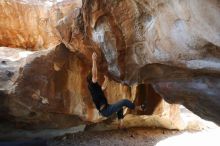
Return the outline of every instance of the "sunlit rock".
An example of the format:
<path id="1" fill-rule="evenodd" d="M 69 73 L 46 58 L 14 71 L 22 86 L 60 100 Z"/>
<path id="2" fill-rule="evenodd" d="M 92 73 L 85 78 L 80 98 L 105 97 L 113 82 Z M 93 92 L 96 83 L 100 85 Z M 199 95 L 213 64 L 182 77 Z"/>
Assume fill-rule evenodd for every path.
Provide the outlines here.
<path id="1" fill-rule="evenodd" d="M 205 0 L 198 1 L 194 0 L 179 1 L 173 0 L 166 1 L 158 0 L 140 1 L 130 0 L 125 1 L 113 0 L 102 1 L 93 0 L 75 1 L 64 1 L 59 2 L 37 1 L 4 1 L 0 2 L 2 8 L 0 28 L 0 45 L 4 46 L 17 47 L 29 50 L 39 50 L 35 52 L 22 52 L 6 55 L 10 60 L 1 59 L 0 83 L 1 87 L 1 108 L 4 118 L 41 127 L 65 127 L 82 124 L 89 122 L 98 122 L 104 120 L 95 108 L 88 92 L 85 78 L 91 68 L 91 54 L 95 51 L 98 55 L 99 82 L 102 83 L 104 73 L 112 79 L 106 93 L 109 102 L 113 103 L 126 97 L 138 104 L 145 103 L 149 109 L 144 113 L 129 111 L 126 112 L 137 115 L 141 114 L 150 116 L 161 124 L 151 125 L 173 129 L 183 129 L 187 126 L 181 120 L 178 104 L 182 104 L 201 117 L 211 120 L 219 124 L 220 118 L 220 73 L 219 51 L 220 41 L 220 15 L 219 2 L 215 0 L 211 1 Z M 143 123 L 149 120 L 144 117 Z M 14 6 L 17 10 L 15 16 Z M 170 106 L 167 102 L 175 104 Z M 135 117 L 130 116 L 132 121 Z"/>
<path id="2" fill-rule="evenodd" d="M 81 0 L 76 1 L 66 0 L 59 1 L 31 0 L 1 0 L 0 5 L 0 42 L 1 46 L 14 47 L 23 48 L 29 50 L 38 50 L 50 47 L 53 47 L 60 43 L 59 36 L 55 28 L 58 21 L 67 15 L 76 8 L 81 7 Z"/>
<path id="3" fill-rule="evenodd" d="M 58 128 L 71 126 L 75 126 L 79 124 L 84 124 L 90 122 L 96 123 L 106 119 L 101 116 L 95 108 L 87 88 L 86 77 L 90 69 L 90 65 L 74 53 L 68 50 L 63 43 L 62 44 L 53 49 L 41 51 L 31 52 L 21 50 L 14 53 L 5 53 L 11 51 L 14 49 L 6 48 L 0 48 L 5 57 L 0 60 L 3 62 L 0 81 L 1 89 L 1 110 L 2 112 L 1 117 L 6 120 L 24 125 L 25 128 L 48 127 Z M 161 121 L 160 124 L 155 126 L 173 129 L 184 129 L 185 127 L 184 123 L 181 123 L 181 118 L 179 112 L 179 108 L 173 108 L 173 106 L 166 103 L 152 88 L 147 86 L 144 88 L 135 85 L 130 87 L 110 80 L 107 89 L 105 93 L 109 103 L 114 103 L 121 99 L 126 98 L 135 101 L 136 106 L 145 103 L 148 109 L 144 113 L 131 111 L 130 112 L 137 115 L 141 114 L 150 116 L 149 119 L 157 117 L 155 121 Z M 21 54 L 28 54 L 25 58 L 21 57 L 16 60 L 8 60 L 6 59 Z M 104 74 L 100 71 L 99 76 L 99 83 L 102 83 Z M 152 125 L 145 122 L 141 123 L 133 122 L 134 124 L 146 126 Z M 136 121 L 133 117 L 130 121 Z M 61 122 L 56 120 L 62 118 Z M 127 123 L 126 126 L 133 126 Z"/>
<path id="4" fill-rule="evenodd" d="M 67 44 L 83 55 L 90 53 L 92 48 L 98 52 L 100 57 L 103 57 L 107 65 L 108 71 L 116 80 L 131 85 L 140 83 L 151 84 L 156 92 L 170 103 L 179 103 L 184 105 L 195 113 L 202 117 L 219 123 L 220 119 L 219 113 L 220 111 L 220 94 L 219 73 L 220 69 L 219 54 L 220 38 L 219 34 L 220 30 L 220 22 L 218 18 L 220 15 L 219 3 L 217 0 L 211 1 L 206 0 L 198 1 L 193 0 L 181 1 L 170 0 L 170 1 L 153 0 L 147 1 L 102 1 L 95 0 L 91 1 L 84 1 L 82 8 L 82 13 L 78 16 L 79 21 L 73 23 L 74 28 L 80 28 L 84 23 L 84 29 L 81 28 L 84 40 L 77 31 L 76 35 L 72 30 L 72 40 Z M 82 21 L 81 17 L 83 17 L 83 23 L 78 23 Z M 79 45 L 75 42 L 81 42 Z"/>

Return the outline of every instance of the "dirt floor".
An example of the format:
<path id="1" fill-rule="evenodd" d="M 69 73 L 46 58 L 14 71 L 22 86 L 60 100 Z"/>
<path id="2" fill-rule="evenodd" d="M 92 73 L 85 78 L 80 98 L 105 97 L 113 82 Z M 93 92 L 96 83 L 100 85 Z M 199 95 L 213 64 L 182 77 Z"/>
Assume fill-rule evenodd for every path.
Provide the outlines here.
<path id="1" fill-rule="evenodd" d="M 184 108 L 182 112 L 183 113 L 182 117 L 185 123 L 187 123 L 183 131 L 174 130 L 170 130 L 159 128 L 160 127 L 167 127 L 172 128 L 172 122 L 167 121 L 159 117 L 139 116 L 131 115 L 127 115 L 124 120 L 124 123 L 127 129 L 117 129 L 118 124 L 117 120 L 109 118 L 100 123 L 85 125 L 81 125 L 64 129 L 48 129 L 32 130 L 16 129 L 13 125 L 6 122 L 0 123 L 0 146 L 20 146 L 21 142 L 23 145 L 21 146 L 124 146 L 177 146 L 219 146 L 220 127 L 211 122 L 203 120 L 196 116 L 191 113 Z M 158 127 L 156 128 L 146 128 L 148 127 Z M 132 128 L 134 127 L 143 127 L 141 128 Z"/>
<path id="2" fill-rule="evenodd" d="M 104 130 L 102 128 L 107 126 L 100 125 L 101 124 L 93 126 L 86 127 L 82 125 L 82 126 L 65 129 L 56 130 L 32 131 L 14 131 L 13 133 L 1 132 L 0 146 L 123 146 L 121 145 L 130 146 L 198 146 L 219 146 L 220 127 L 215 127 L 198 131 L 186 130 L 182 131 L 162 129 L 160 128 L 130 128 L 119 130 L 112 129 Z"/>
<path id="3" fill-rule="evenodd" d="M 122 145 L 129 146 L 154 146 L 160 141 L 171 136 L 181 134 L 182 132 L 171 130 L 160 129 L 140 128 L 132 128 L 128 129 L 118 130 L 98 131 L 94 131 L 80 132 L 73 134 L 66 134 L 65 136 L 59 137 L 54 138 L 48 141 L 48 145 L 51 146 L 124 146 Z"/>

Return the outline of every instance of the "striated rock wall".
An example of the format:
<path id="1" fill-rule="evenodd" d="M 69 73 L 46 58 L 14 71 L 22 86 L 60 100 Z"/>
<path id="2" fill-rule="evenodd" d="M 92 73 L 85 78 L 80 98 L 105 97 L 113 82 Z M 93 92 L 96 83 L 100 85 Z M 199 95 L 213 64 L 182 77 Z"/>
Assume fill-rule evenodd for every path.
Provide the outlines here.
<path id="1" fill-rule="evenodd" d="M 105 55 L 107 63 L 115 66 L 108 66 L 111 73 L 117 77 L 126 80 L 130 83 L 137 81 L 139 77 L 138 70 L 150 64 L 159 64 L 168 65 L 174 67 L 179 67 L 187 69 L 198 69 L 219 71 L 218 61 L 219 55 L 218 51 L 219 41 L 220 22 L 218 18 L 219 14 L 219 2 L 215 0 L 211 2 L 206 0 L 198 1 L 175 1 L 170 0 L 165 2 L 160 0 L 152 1 L 135 1 L 131 0 L 127 1 L 101 1 L 96 0 L 92 1 L 85 1 L 82 10 L 84 20 L 85 32 L 88 38 L 92 40 L 101 50 Z M 132 70 L 136 72 L 131 75 Z"/>
<path id="2" fill-rule="evenodd" d="M 100 116 L 93 103 L 87 88 L 86 76 L 91 68 L 90 64 L 82 59 L 62 44 L 53 49 L 34 52 L 18 50 L 12 54 L 11 51 L 15 48 L 2 48 L 0 49 L 5 58 L 0 59 L 1 63 L 0 65 L 2 69 L 0 75 L 1 98 L 0 115 L 3 119 L 15 122 L 18 127 L 23 128 L 60 128 L 79 125 L 80 124 L 86 124 L 90 122 L 99 122 L 106 119 Z M 132 100 L 136 100 L 136 106 L 144 103 L 148 106 L 147 111 L 143 113 L 132 113 L 138 115 L 158 115 L 165 120 L 160 120 L 160 121 L 158 126 L 173 129 L 183 129 L 184 127 L 180 121 L 179 113 L 174 117 L 179 120 L 174 120 L 169 112 L 179 111 L 179 109 L 170 109 L 170 105 L 164 102 L 160 96 L 154 92 L 152 88 L 147 87 L 143 88 L 135 85 L 130 87 L 110 80 L 109 84 L 105 93 L 109 103 L 113 103 L 124 98 Z M 99 83 L 102 83 L 103 79 L 103 73 L 99 71 Z M 166 124 L 167 120 L 174 123 L 172 125 Z M 157 96 L 157 100 L 154 100 L 155 96 Z M 137 101 L 141 99 L 144 101 Z"/>
<path id="3" fill-rule="evenodd" d="M 82 9 L 82 14 L 84 22 L 84 29 L 83 33 L 86 34 L 86 39 L 91 41 L 93 46 L 103 53 L 108 66 L 108 70 L 115 78 L 128 84 L 141 83 L 151 83 L 154 89 L 165 99 L 171 103 L 180 103 L 184 105 L 195 113 L 205 118 L 219 123 L 220 119 L 219 115 L 220 109 L 219 97 L 220 93 L 219 79 L 219 64 L 220 22 L 218 18 L 220 16 L 219 1 L 215 0 L 211 1 L 206 0 L 198 1 L 193 0 L 181 1 L 170 0 L 168 1 L 157 0 L 141 1 L 130 0 L 126 1 L 104 1 L 95 0 L 91 1 L 84 1 Z M 73 47 L 74 43 L 70 43 Z"/>
<path id="4" fill-rule="evenodd" d="M 67 15 L 69 15 L 69 12 L 76 8 L 81 7 L 81 1 L 77 1 L 65 0 L 61 2 L 51 1 L 46 1 L 40 0 L 42 1 L 31 0 L 27 1 L 19 0 L 2 0 L 0 3 L 0 46 L 14 47 L 21 48 L 29 50 L 39 50 L 44 49 L 49 47 L 53 47 L 60 43 L 59 34 L 57 34 L 55 27 L 58 21 Z"/>
<path id="5" fill-rule="evenodd" d="M 182 104 L 200 116 L 213 121 L 219 124 L 220 100 L 219 67 L 220 25 L 220 8 L 218 0 L 203 0 L 199 1 L 193 0 L 180 1 L 172 0 L 165 1 L 159 0 L 128 0 L 124 1 L 114 0 L 84 0 L 80 9 L 80 1 L 64 1 L 60 3 L 56 3 L 49 8 L 39 7 L 44 1 L 30 6 L 22 1 L 0 2 L 11 12 L 8 3 L 12 6 L 18 7 L 21 12 L 19 20 L 24 20 L 24 25 L 15 26 L 12 13 L 8 23 L 1 21 L 3 29 L 0 30 L 4 36 L 0 38 L 0 44 L 5 46 L 18 47 L 30 50 L 40 50 L 24 58 L 16 61 L 2 59 L 1 66 L 1 89 L 2 101 L 1 110 L 6 111 L 4 117 L 20 122 L 29 123 L 42 126 L 44 122 L 46 127 L 63 127 L 71 125 L 75 125 L 89 121 L 95 122 L 103 120 L 95 109 L 87 89 L 85 78 L 91 67 L 91 54 L 95 51 L 98 55 L 99 82 L 103 82 L 103 75 L 106 74 L 111 78 L 111 82 L 106 92 L 109 102 L 112 103 L 123 98 L 134 100 L 137 104 L 146 103 L 148 107 L 147 113 L 134 113 L 132 114 L 158 115 L 174 122 L 177 126 L 163 126 L 167 128 L 179 128 L 179 106 L 167 104 L 163 99 L 171 103 L 178 103 Z M 38 19 L 42 16 L 52 20 L 48 30 L 52 33 L 47 33 L 39 28 L 45 30 L 46 26 L 29 18 L 34 15 Z M 20 9 L 20 5 L 38 10 L 26 18 L 27 9 Z M 29 24 L 34 28 L 24 32 L 30 20 L 38 23 Z M 55 47 L 44 50 L 51 45 L 60 44 Z M 40 38 L 40 43 L 30 37 Z M 57 16 L 60 10 L 64 14 Z M 65 115 L 75 115 L 68 117 L 62 118 Z M 7 12 L 1 14 L 7 16 Z M 55 125 L 50 125 L 51 121 Z"/>

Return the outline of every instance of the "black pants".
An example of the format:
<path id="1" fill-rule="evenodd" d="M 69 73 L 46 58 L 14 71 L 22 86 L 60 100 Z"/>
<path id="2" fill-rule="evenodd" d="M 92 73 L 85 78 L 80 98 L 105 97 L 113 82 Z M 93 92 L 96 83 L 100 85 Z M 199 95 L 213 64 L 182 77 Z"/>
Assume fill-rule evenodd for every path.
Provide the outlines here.
<path id="1" fill-rule="evenodd" d="M 109 104 L 106 108 L 99 112 L 103 115 L 103 116 L 108 117 L 112 115 L 113 113 L 117 113 L 118 120 L 119 119 L 123 119 L 124 117 L 123 112 L 123 108 L 124 106 L 130 108 L 130 109 L 134 109 L 135 107 L 134 103 L 131 102 L 131 101 L 127 99 L 122 99 L 124 100 L 121 100 L 118 102 L 114 104 Z"/>

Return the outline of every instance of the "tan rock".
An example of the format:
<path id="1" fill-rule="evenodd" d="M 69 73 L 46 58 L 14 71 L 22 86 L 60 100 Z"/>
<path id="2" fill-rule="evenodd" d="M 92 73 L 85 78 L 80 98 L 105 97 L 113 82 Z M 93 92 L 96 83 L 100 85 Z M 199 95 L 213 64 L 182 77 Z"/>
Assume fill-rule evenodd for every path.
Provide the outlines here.
<path id="1" fill-rule="evenodd" d="M 46 1 L 42 0 L 38 1 L 34 0 L 25 1 L 21 0 L 2 0 L 0 3 L 0 42 L 1 46 L 16 47 L 25 49 L 30 50 L 39 50 L 47 48 L 56 46 L 60 43 L 60 39 L 55 27 L 58 21 L 70 13 L 74 9 L 81 6 L 81 0 L 76 1 L 64 0 L 60 3 L 55 1 Z"/>
<path id="2" fill-rule="evenodd" d="M 91 68 L 91 54 L 95 51 L 98 55 L 99 82 L 103 82 L 103 75 L 107 73 L 111 80 L 110 85 L 106 92 L 110 104 L 124 98 L 135 100 L 139 104 L 144 103 L 148 104 L 148 111 L 143 115 L 155 115 L 151 120 L 162 121 L 168 119 L 164 127 L 169 127 L 170 122 L 173 127 L 181 127 L 181 120 L 179 116 L 179 109 L 177 105 L 168 105 L 163 99 L 170 103 L 182 104 L 200 116 L 219 123 L 220 101 L 219 70 L 220 22 L 219 18 L 220 14 L 218 1 L 203 0 L 199 1 L 193 0 L 180 1 L 172 0 L 167 1 L 157 0 L 138 0 L 114 1 L 84 0 L 81 8 L 81 4 L 78 0 L 73 2 L 68 0 L 53 4 L 49 10 L 47 5 L 41 7 L 44 1 L 35 3 L 23 3 L 23 1 L 0 2 L 2 19 L 10 16 L 0 23 L 0 44 L 5 46 L 18 47 L 30 50 L 39 50 L 24 58 L 11 61 L 1 62 L 1 84 L 3 109 L 8 109 L 6 113 L 14 117 L 18 121 L 35 124 L 42 126 L 42 123 L 50 123 L 59 117 L 66 115 L 74 115 L 74 118 L 63 118 L 63 125 L 57 121 L 59 127 L 66 125 L 76 125 L 87 121 L 96 122 L 102 120 L 94 106 L 89 95 L 85 79 L 87 74 Z M 15 57 L 19 58 L 18 54 L 14 53 Z M 12 9 L 16 7 L 17 13 Z"/>

